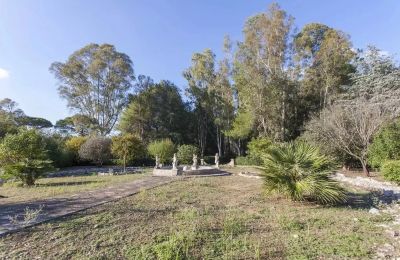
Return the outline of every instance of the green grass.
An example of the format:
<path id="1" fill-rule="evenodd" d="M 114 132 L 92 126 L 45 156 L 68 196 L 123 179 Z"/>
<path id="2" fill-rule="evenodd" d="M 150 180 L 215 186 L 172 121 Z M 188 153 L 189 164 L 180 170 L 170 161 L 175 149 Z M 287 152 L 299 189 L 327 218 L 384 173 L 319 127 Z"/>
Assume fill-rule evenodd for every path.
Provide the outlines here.
<path id="1" fill-rule="evenodd" d="M 393 220 L 386 217 L 378 217 L 368 213 L 368 210 L 349 205 L 338 207 L 324 207 L 309 203 L 293 202 L 277 197 L 266 197 L 262 192 L 262 181 L 238 176 L 228 177 L 198 178 L 185 179 L 131 196 L 114 203 L 110 203 L 49 223 L 33 227 L 0 239 L 0 259 L 7 257 L 25 259 L 40 257 L 44 259 L 367 259 L 374 257 L 376 246 L 392 242 L 383 229 L 377 225 Z"/>
<path id="2" fill-rule="evenodd" d="M 109 176 L 99 176 L 95 175 L 91 176 L 71 177 L 65 177 L 45 178 L 39 179 L 33 187 L 23 187 L 21 182 L 15 182 L 5 183 L 0 189 L 0 205 L 4 204 L 28 201 L 53 197 L 66 194 L 69 194 L 98 189 L 127 182 L 149 176 L 149 171 L 144 172 L 146 173 Z"/>

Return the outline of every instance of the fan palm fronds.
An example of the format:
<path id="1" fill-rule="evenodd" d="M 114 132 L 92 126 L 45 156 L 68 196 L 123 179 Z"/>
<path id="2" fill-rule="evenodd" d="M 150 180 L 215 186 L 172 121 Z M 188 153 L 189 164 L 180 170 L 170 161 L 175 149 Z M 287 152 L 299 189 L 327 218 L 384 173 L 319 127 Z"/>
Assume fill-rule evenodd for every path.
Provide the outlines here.
<path id="1" fill-rule="evenodd" d="M 327 204 L 342 202 L 346 200 L 346 194 L 343 188 L 339 186 L 337 182 L 329 178 L 329 174 L 333 172 L 333 165 L 329 158 L 319 153 L 318 149 L 304 142 L 295 143 L 291 142 L 270 148 L 268 152 L 264 155 L 265 169 L 263 176 L 266 191 L 281 193 L 289 197 L 293 200 L 304 200 L 308 199 L 316 201 L 320 203 Z"/>

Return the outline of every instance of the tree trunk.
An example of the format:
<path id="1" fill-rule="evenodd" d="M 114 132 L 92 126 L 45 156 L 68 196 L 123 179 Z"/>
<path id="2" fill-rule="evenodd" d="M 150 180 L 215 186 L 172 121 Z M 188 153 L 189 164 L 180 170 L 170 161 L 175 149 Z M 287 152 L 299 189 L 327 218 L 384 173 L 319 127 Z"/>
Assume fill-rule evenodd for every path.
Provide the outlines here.
<path id="1" fill-rule="evenodd" d="M 123 161 L 123 172 L 126 173 L 126 156 L 124 156 Z"/>
<path id="2" fill-rule="evenodd" d="M 362 159 L 360 160 L 362 165 L 363 171 L 364 174 L 368 177 L 370 177 L 370 173 L 368 168 L 367 163 L 364 159 Z"/>
<path id="3" fill-rule="evenodd" d="M 26 180 L 25 180 L 27 185 L 29 186 L 33 186 L 35 182 L 34 178 L 33 178 L 32 174 L 28 174 Z"/>

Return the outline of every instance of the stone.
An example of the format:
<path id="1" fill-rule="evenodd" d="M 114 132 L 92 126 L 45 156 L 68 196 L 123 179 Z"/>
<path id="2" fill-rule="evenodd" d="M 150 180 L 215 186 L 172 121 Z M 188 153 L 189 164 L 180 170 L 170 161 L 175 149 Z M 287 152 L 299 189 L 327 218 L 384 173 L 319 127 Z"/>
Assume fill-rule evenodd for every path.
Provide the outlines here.
<path id="1" fill-rule="evenodd" d="M 184 166 L 183 169 L 183 171 L 188 171 L 189 169 L 189 167 L 188 166 Z"/>
<path id="2" fill-rule="evenodd" d="M 205 165 L 205 163 L 204 159 L 200 159 L 200 165 L 203 166 Z"/>
<path id="3" fill-rule="evenodd" d="M 155 162 L 155 169 L 161 168 L 160 167 L 160 161 L 158 155 L 156 155 Z"/>
<path id="4" fill-rule="evenodd" d="M 380 212 L 377 208 L 371 208 L 369 211 L 369 213 L 377 215 L 381 213 Z"/>
<path id="5" fill-rule="evenodd" d="M 196 154 L 193 154 L 193 163 L 191 169 L 194 170 L 198 169 L 198 158 Z"/>

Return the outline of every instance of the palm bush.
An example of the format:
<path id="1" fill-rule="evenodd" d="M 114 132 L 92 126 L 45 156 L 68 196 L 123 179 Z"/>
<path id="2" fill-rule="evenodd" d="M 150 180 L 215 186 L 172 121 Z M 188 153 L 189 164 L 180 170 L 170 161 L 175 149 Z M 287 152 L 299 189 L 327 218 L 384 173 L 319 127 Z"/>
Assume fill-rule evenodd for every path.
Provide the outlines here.
<path id="1" fill-rule="evenodd" d="M 289 197 L 293 200 L 312 200 L 320 203 L 327 204 L 342 202 L 346 201 L 346 194 L 343 188 L 340 187 L 337 182 L 329 178 L 329 174 L 333 172 L 334 166 L 329 158 L 319 153 L 317 148 L 304 142 L 295 143 L 291 142 L 271 147 L 264 155 L 265 170 L 263 175 L 264 179 L 265 188 L 267 192 L 275 192 L 283 194 Z"/>

